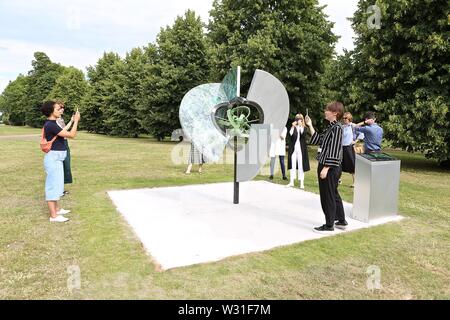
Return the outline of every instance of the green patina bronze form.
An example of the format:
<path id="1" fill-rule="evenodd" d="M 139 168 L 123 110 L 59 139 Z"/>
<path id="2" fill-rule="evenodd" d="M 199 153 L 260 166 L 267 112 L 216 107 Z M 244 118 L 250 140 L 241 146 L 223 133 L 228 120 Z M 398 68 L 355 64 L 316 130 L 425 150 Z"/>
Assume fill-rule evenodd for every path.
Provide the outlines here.
<path id="1" fill-rule="evenodd" d="M 250 108 L 246 106 L 239 106 L 237 107 L 231 108 L 227 110 L 227 120 L 222 119 L 217 121 L 218 123 L 228 129 L 231 136 L 235 136 L 243 138 L 249 138 L 250 122 L 249 118 L 251 114 Z"/>

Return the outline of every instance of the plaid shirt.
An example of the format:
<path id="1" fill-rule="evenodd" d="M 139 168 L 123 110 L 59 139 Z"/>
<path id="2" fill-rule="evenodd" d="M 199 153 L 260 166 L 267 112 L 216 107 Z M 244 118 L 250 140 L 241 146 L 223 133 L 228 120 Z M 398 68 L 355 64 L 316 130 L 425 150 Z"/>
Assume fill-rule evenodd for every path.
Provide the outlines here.
<path id="1" fill-rule="evenodd" d="M 62 129 L 64 129 L 66 125 L 64 120 L 61 116 L 60 118 L 57 118 L 56 121 L 57 125 Z M 65 137 L 64 140 L 67 140 Z"/>
<path id="2" fill-rule="evenodd" d="M 57 117 L 56 122 L 60 128 L 64 129 L 64 128 L 66 125 L 64 120 L 61 116 L 60 118 L 58 118 Z"/>
<path id="3" fill-rule="evenodd" d="M 318 162 L 325 166 L 340 166 L 342 161 L 342 141 L 343 131 L 342 124 L 337 121 L 332 121 L 324 133 L 318 134 L 316 131 L 311 138 L 310 144 L 319 145 L 317 157 Z"/>

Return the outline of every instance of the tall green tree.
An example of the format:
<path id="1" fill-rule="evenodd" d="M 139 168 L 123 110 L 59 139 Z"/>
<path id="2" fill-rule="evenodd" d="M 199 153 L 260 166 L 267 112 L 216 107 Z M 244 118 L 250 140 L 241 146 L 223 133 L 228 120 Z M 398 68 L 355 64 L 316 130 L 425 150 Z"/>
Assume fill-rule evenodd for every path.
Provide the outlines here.
<path id="1" fill-rule="evenodd" d="M 25 123 L 27 100 L 28 81 L 29 81 L 28 77 L 20 74 L 15 80 L 10 82 L 3 92 L 1 96 L 0 105 L 0 112 L 3 112 L 3 122 L 12 125 L 24 125 Z"/>
<path id="2" fill-rule="evenodd" d="M 156 81 L 159 81 L 159 77 L 155 76 L 160 68 L 158 65 L 158 49 L 156 44 L 149 43 L 149 45 L 143 48 L 143 59 L 144 63 L 143 70 L 143 79 L 140 85 L 140 100 L 136 104 L 139 113 L 138 120 L 140 125 L 141 133 L 152 134 L 152 123 L 151 119 L 153 112 L 152 108 L 154 106 L 151 94 L 156 87 Z"/>
<path id="3" fill-rule="evenodd" d="M 244 88 L 249 85 L 254 71 L 257 68 L 265 70 L 277 76 L 285 85 L 289 94 L 291 105 L 291 114 L 309 109 L 310 114 L 319 115 L 325 102 L 321 84 L 321 76 L 325 71 L 327 61 L 331 59 L 337 38 L 331 31 L 333 24 L 327 20 L 322 8 L 318 4 L 318 0 L 257 0 L 253 1 L 215 0 L 211 12 L 211 19 L 208 27 L 211 46 L 212 64 L 212 78 L 218 80 L 222 78 L 232 66 L 241 65 L 243 69 L 242 82 Z"/>
<path id="4" fill-rule="evenodd" d="M 353 115 L 354 120 L 359 122 L 363 117 L 367 110 L 367 104 L 363 102 L 367 97 L 363 99 L 364 93 L 360 87 L 358 76 L 357 69 L 352 51 L 344 50 L 344 53 L 329 61 L 326 67 L 326 71 L 322 78 L 322 83 L 327 101 L 342 101 L 347 111 L 350 111 Z"/>
<path id="5" fill-rule="evenodd" d="M 114 135 L 132 137 L 136 137 L 141 133 L 140 114 L 139 110 L 141 105 L 142 95 L 142 84 L 145 78 L 145 70 L 146 56 L 144 50 L 140 48 L 133 48 L 126 56 L 124 61 L 116 62 L 117 72 L 113 74 L 112 81 L 114 88 L 111 94 L 106 100 L 106 107 L 104 110 L 104 123 L 108 133 Z"/>
<path id="6" fill-rule="evenodd" d="M 120 70 L 118 67 L 121 63 L 121 59 L 118 54 L 110 52 L 111 53 L 104 53 L 95 66 L 90 66 L 87 68 L 88 84 L 86 95 L 83 97 L 80 110 L 82 113 L 82 117 L 81 128 L 90 132 L 101 133 L 108 133 L 108 129 L 105 123 L 104 111 L 109 108 L 108 104 L 111 95 L 115 94 L 114 89 L 115 91 L 114 79 Z"/>
<path id="7" fill-rule="evenodd" d="M 207 81 L 208 77 L 207 45 L 202 23 L 199 17 L 192 11 L 188 10 L 184 16 L 178 16 L 173 25 L 162 29 L 157 38 L 157 57 L 156 62 L 147 68 L 148 72 L 143 89 L 145 93 L 143 105 L 148 109 L 144 110 L 142 122 L 145 131 L 160 139 L 170 135 L 173 130 L 180 128 L 178 111 L 183 96 L 192 88 Z"/>
<path id="8" fill-rule="evenodd" d="M 5 99 L 3 95 L 3 92 L 1 96 L 0 94 L 0 121 L 1 123 L 4 119 L 5 109 Z"/>
<path id="9" fill-rule="evenodd" d="M 36 52 L 34 55 L 34 59 L 32 62 L 32 69 L 28 74 L 29 79 L 28 83 L 25 119 L 25 124 L 34 127 L 41 127 L 45 119 L 40 112 L 40 107 L 55 84 L 58 77 L 62 74 L 64 67 L 59 64 L 53 63 L 45 53 L 41 52 Z"/>
<path id="10" fill-rule="evenodd" d="M 64 115 L 67 121 L 73 113 L 81 106 L 81 101 L 87 90 L 87 83 L 83 72 L 77 68 L 71 67 L 67 67 L 63 72 L 57 79 L 55 84 L 45 100 L 62 100 L 65 104 L 65 113 Z"/>
<path id="11" fill-rule="evenodd" d="M 373 8 L 374 0 L 360 0 L 353 21 L 353 26 L 357 36 L 353 57 L 356 91 L 353 107 L 359 111 L 371 109 L 378 111 L 378 117 L 384 127 L 386 136 L 394 146 L 410 151 L 422 151 L 426 156 L 442 161 L 450 159 L 450 117 L 449 113 L 450 97 L 449 93 L 450 55 L 450 45 L 448 29 L 449 21 L 449 2 L 445 0 L 407 0 L 397 1 L 379 0 L 375 2 L 381 13 L 380 28 L 374 28 L 371 22 L 376 12 Z"/>

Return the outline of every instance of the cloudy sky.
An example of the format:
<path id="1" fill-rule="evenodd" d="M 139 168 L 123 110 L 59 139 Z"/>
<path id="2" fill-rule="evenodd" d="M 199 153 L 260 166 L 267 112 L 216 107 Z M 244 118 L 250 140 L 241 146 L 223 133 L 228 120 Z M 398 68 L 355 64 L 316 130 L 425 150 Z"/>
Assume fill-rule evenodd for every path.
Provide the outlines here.
<path id="1" fill-rule="evenodd" d="M 58 0 L 0 0 L 0 93 L 5 88 L 9 81 L 15 79 L 19 73 L 25 73 L 30 69 L 34 51 L 43 51 L 54 61 L 67 66 L 72 65 L 83 70 L 89 65 L 94 65 L 104 51 L 113 51 L 123 55 L 132 48 L 154 42 L 161 26 L 171 25 L 177 15 L 181 15 L 188 9 L 194 9 L 206 23 L 212 0 L 130 0 L 126 1 L 110 0 Z M 353 32 L 346 18 L 351 17 L 356 9 L 357 0 L 318 0 L 322 5 L 329 5 L 325 10 L 331 21 L 335 22 L 334 32 L 341 37 L 336 49 L 339 54 L 343 48 L 351 49 Z"/>

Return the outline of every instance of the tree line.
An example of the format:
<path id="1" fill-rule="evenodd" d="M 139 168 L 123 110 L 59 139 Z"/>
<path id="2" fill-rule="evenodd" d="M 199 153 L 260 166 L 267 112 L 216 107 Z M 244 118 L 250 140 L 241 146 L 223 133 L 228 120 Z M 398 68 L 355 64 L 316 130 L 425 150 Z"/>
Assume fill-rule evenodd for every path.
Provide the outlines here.
<path id="1" fill-rule="evenodd" d="M 89 66 L 86 73 L 73 67 L 65 67 L 51 61 L 45 53 L 36 51 L 30 72 L 10 82 L 0 97 L 0 107 L 5 124 L 41 127 L 44 120 L 38 109 L 44 100 L 53 99 L 64 100 L 68 117 L 78 107 L 83 115 L 82 129 L 96 133 L 129 137 L 147 133 L 161 140 L 179 127 L 178 108 L 184 94 L 197 85 L 209 82 L 220 82 L 229 69 L 238 65 L 242 66 L 242 95 L 246 94 L 255 68 L 269 71 L 279 78 L 287 88 L 291 103 L 291 114 L 308 111 L 319 127 L 323 124 L 321 112 L 327 101 L 341 100 L 359 120 L 367 110 L 375 110 L 391 145 L 410 151 L 421 151 L 428 157 L 443 161 L 450 159 L 449 104 L 449 62 L 448 15 L 449 3 L 445 0 L 433 0 L 375 1 L 381 13 L 380 28 L 372 28 L 368 22 L 372 13 L 368 9 L 374 1 L 360 0 L 352 21 L 356 36 L 355 49 L 338 56 L 334 56 L 334 47 L 338 39 L 332 32 L 333 26 L 316 0 L 258 0 L 252 1 L 214 0 L 209 22 L 204 25 L 197 14 L 190 10 L 175 19 L 174 24 L 161 29 L 155 42 L 143 47 L 131 49 L 123 58 L 113 52 L 105 52 L 94 66 Z"/>

